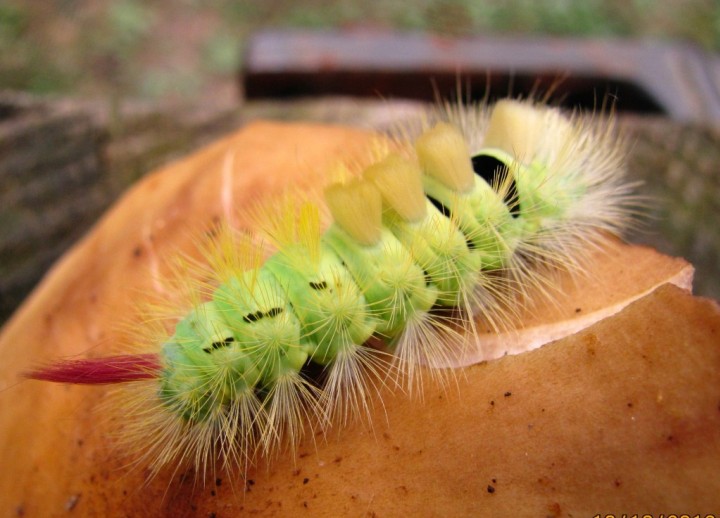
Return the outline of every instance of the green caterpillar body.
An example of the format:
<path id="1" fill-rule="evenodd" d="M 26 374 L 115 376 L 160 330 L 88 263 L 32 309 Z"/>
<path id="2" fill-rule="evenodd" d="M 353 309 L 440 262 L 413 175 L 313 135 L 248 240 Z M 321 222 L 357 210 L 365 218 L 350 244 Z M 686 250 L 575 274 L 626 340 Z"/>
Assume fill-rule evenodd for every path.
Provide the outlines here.
<path id="1" fill-rule="evenodd" d="M 567 251 L 542 246 L 542 233 L 552 231 L 558 243 L 573 247 L 572 234 L 556 236 L 558 224 L 591 226 L 596 229 L 615 229 L 616 223 L 614 211 L 596 212 L 590 222 L 575 222 L 571 213 L 599 186 L 606 189 L 615 171 L 590 174 L 581 168 L 594 167 L 593 158 L 609 151 L 592 149 L 579 158 L 562 155 L 584 151 L 561 138 L 556 149 L 544 148 L 522 157 L 514 147 L 515 138 L 505 139 L 502 147 L 488 147 L 471 154 L 459 129 L 442 122 L 417 138 L 413 159 L 392 153 L 366 170 L 361 179 L 329 188 L 325 196 L 336 220 L 319 239 L 300 239 L 285 245 L 262 265 L 219 286 L 212 296 L 177 325 L 174 335 L 162 347 L 161 399 L 167 408 L 189 423 L 201 423 L 221 414 L 244 398 L 253 400 L 255 425 L 271 427 L 274 432 L 258 431 L 262 437 L 276 436 L 275 430 L 290 427 L 297 410 L 275 400 L 277 391 L 297 390 L 299 400 L 318 398 L 311 405 L 322 421 L 332 418 L 345 401 L 364 397 L 364 392 L 355 393 L 365 343 L 373 336 L 384 338 L 392 351 L 408 328 L 426 324 L 436 306 L 456 307 L 467 313 L 483 311 L 477 292 L 484 287 L 483 274 L 512 267 L 514 257 L 525 247 L 545 261 Z M 517 111 L 537 125 L 551 118 L 555 127 L 547 128 L 571 138 L 572 124 L 554 111 L 506 101 L 498 118 L 513 119 Z M 327 386 L 309 390 L 301 372 L 310 363 L 327 368 Z M 314 227 L 317 213 L 306 207 L 300 225 Z M 412 197 L 415 209 L 397 201 L 397 196 Z M 553 161 L 575 169 L 552 169 Z M 407 181 L 402 185 L 393 184 L 393 174 Z M 614 192 L 625 193 L 615 185 L 610 185 Z M 266 412 L 274 417 L 268 425 Z"/>
<path id="2" fill-rule="evenodd" d="M 175 326 L 174 333 L 162 344 L 151 385 L 157 405 L 140 400 L 128 410 L 142 415 L 130 427 L 133 434 L 152 438 L 145 454 L 153 457 L 153 470 L 190 455 L 200 472 L 213 465 L 218 452 L 226 465 L 246 466 L 258 451 L 270 455 L 299 440 L 308 421 L 324 427 L 368 410 L 371 393 L 383 379 L 384 367 L 392 363 L 412 391 L 418 386 L 422 369 L 446 366 L 447 343 L 455 340 L 460 328 L 472 335 L 477 315 L 501 321 L 518 294 L 547 281 L 540 274 L 549 267 L 574 268 L 587 248 L 594 246 L 605 232 L 618 233 L 626 222 L 632 202 L 630 186 L 624 182 L 619 149 L 611 124 L 591 124 L 530 102 L 500 101 L 489 116 L 486 111 L 448 113 L 434 124 L 426 123 L 412 146 L 405 142 L 390 147 L 356 178 L 327 187 L 324 198 L 334 221 L 321 233 L 319 208 L 309 202 L 288 210 L 281 225 L 267 225 L 266 233 L 278 250 L 262 263 L 247 247 L 217 245 L 213 261 L 223 269 L 210 289 L 202 288 L 202 300 Z M 73 377 L 51 369 L 34 377 L 56 381 L 70 381 Z M 386 344 L 385 352 L 366 345 L 378 338 Z"/>

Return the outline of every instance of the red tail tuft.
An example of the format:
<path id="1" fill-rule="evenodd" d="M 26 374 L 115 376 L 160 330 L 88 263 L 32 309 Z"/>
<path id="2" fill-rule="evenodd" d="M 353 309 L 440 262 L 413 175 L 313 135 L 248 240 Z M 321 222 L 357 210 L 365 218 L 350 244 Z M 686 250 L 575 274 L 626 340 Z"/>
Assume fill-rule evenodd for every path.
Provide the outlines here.
<path id="1" fill-rule="evenodd" d="M 63 383 L 84 384 L 112 384 L 157 378 L 162 368 L 158 354 L 138 354 L 136 355 L 123 355 L 100 358 L 73 360 L 64 360 L 38 369 L 25 374 L 29 378 L 39 380 Z"/>

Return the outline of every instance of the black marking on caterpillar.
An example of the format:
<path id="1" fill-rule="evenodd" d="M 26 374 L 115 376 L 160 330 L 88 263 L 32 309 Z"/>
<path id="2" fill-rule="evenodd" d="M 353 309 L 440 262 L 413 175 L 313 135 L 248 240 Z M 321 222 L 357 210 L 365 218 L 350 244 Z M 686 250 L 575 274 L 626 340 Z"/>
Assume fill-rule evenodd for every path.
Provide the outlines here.
<path id="1" fill-rule="evenodd" d="M 602 233 L 620 233 L 630 213 L 631 191 L 623 179 L 621 157 L 610 131 L 529 102 L 504 101 L 497 104 L 489 120 L 482 112 L 449 110 L 433 128 L 426 124 L 414 143 L 403 142 L 380 157 L 355 180 L 326 189 L 326 202 L 335 222 L 322 234 L 317 207 L 304 204 L 287 214 L 282 228 L 265 229 L 276 241 L 278 251 L 261 264 L 254 262 L 246 240 L 236 247 L 217 247 L 216 254 L 236 254 L 247 261 L 244 268 L 227 267 L 210 290 L 203 284 L 201 300 L 152 353 L 59 363 L 31 373 L 30 377 L 50 381 L 84 383 L 135 383 L 152 412 L 138 402 L 129 418 L 136 435 L 150 440 L 146 453 L 154 459 L 153 472 L 182 457 L 193 447 L 197 472 L 208 471 L 219 454 L 227 465 L 244 469 L 256 454 L 273 455 L 284 443 L 296 444 L 308 419 L 324 427 L 368 411 L 368 398 L 375 388 L 373 379 L 388 360 L 365 343 L 382 339 L 412 388 L 421 366 L 444 365 L 447 342 L 454 340 L 449 321 L 475 333 L 474 315 L 493 313 L 495 300 L 509 302 L 513 290 L 522 292 L 526 285 L 540 284 L 534 265 L 572 266 L 583 247 L 600 241 Z M 221 256 L 219 264 L 242 264 Z M 224 239 L 220 231 L 212 239 Z"/>

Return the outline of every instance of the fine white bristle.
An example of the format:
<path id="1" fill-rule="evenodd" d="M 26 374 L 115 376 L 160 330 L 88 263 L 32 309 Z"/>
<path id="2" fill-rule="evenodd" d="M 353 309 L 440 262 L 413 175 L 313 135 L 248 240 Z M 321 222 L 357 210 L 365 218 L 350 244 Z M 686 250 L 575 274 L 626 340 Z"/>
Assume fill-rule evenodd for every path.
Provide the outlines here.
<path id="1" fill-rule="evenodd" d="M 502 331 L 513 327 L 521 308 L 560 297 L 554 281 L 557 270 L 582 274 L 588 251 L 601 247 L 606 234 L 620 234 L 635 208 L 631 186 L 623 178 L 623 154 L 611 119 L 586 119 L 527 101 L 504 100 L 492 108 L 449 105 L 397 131 L 405 140 L 381 144 L 369 152 L 374 163 L 341 167 L 343 180 L 324 189 L 325 207 L 286 195 L 255 212 L 252 231 L 239 232 L 222 223 L 201 239 L 197 253 L 180 257 L 171 268 L 173 276 L 145 314 L 139 338 L 132 340 L 140 353 L 156 358 L 156 379 L 140 377 L 115 391 L 120 395 L 118 437 L 138 453 L 134 461 L 154 474 L 166 468 L 176 475 L 184 464 L 193 466 L 202 478 L 218 469 L 246 473 L 259 457 L 270 458 L 294 449 L 308 433 L 348 425 L 359 417 L 370 417 L 385 388 L 397 384 L 410 395 L 422 395 L 424 380 L 454 380 L 458 372 L 446 368 L 463 355 L 458 347 L 484 347 L 474 339 L 482 332 Z M 322 211 L 333 217 L 323 226 Z"/>

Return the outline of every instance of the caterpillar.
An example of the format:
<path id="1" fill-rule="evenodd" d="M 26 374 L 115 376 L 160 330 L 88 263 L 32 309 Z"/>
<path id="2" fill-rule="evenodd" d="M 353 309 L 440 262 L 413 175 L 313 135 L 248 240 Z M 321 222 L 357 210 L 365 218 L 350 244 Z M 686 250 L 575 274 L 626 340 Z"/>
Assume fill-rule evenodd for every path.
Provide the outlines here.
<path id="1" fill-rule="evenodd" d="M 219 460 L 226 469 L 246 470 L 258 455 L 270 457 L 300 441 L 309 423 L 323 430 L 367 412 L 374 393 L 390 376 L 410 392 L 421 389 L 423 371 L 439 371 L 451 363 L 450 345 L 461 333 L 473 335 L 479 317 L 500 328 L 512 318 L 513 306 L 534 292 L 549 292 L 553 269 L 582 269 L 582 257 L 588 249 L 600 246 L 607 234 L 620 235 L 633 211 L 632 185 L 624 179 L 622 150 L 611 121 L 592 121 L 529 101 L 501 100 L 489 111 L 485 107 L 441 109 L 377 147 L 360 173 L 330 185 L 324 191 L 325 210 L 316 203 L 284 201 L 276 214 L 258 217 L 264 238 L 276 250 L 265 258 L 255 238 L 222 225 L 204 250 L 201 265 L 187 260 L 180 269 L 196 271 L 198 280 L 189 282 L 193 309 L 176 321 L 170 333 L 159 332 L 150 352 L 56 362 L 27 373 L 31 379 L 65 383 L 116 384 L 128 393 L 126 435 L 144 443 L 142 457 L 154 472 L 187 460 L 202 474 L 214 471 Z M 326 210 L 332 220 L 323 231 Z"/>

